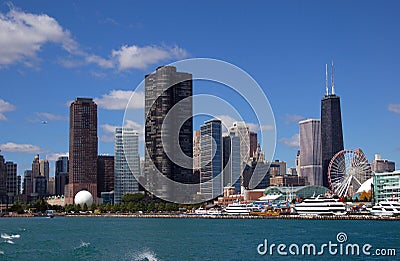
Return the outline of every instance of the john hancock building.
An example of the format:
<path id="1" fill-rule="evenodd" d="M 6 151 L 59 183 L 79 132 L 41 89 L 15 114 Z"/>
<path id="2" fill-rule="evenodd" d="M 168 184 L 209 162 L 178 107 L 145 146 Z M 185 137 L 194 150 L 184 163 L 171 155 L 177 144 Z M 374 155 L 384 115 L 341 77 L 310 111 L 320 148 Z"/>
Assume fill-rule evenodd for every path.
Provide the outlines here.
<path id="1" fill-rule="evenodd" d="M 162 66 L 157 68 L 155 72 L 145 76 L 145 143 L 147 152 L 145 152 L 145 178 L 151 191 L 157 191 L 157 195 L 161 197 L 167 195 L 176 197 L 180 197 L 180 191 L 175 191 L 168 185 L 162 185 L 156 173 L 157 171 L 169 179 L 180 183 L 184 183 L 188 184 L 193 182 L 193 169 L 192 165 L 193 147 L 192 97 L 192 75 L 184 72 L 177 72 L 176 67 L 170 66 Z M 184 166 L 181 164 L 175 164 L 176 160 L 172 160 L 171 156 L 179 155 L 180 149 L 187 157 L 179 157 L 179 160 L 186 158 Z M 170 120 L 166 121 L 167 113 Z M 167 156 L 166 150 L 169 152 Z"/>

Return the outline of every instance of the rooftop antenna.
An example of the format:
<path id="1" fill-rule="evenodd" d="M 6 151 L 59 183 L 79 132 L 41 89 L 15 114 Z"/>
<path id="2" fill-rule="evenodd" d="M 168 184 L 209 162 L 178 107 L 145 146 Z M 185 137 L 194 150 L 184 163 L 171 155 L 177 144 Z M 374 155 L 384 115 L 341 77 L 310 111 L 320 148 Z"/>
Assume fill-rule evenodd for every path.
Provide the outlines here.
<path id="1" fill-rule="evenodd" d="M 332 77 L 331 75 L 332 79 L 332 95 L 335 95 L 334 79 L 334 64 L 332 59 Z"/>
<path id="2" fill-rule="evenodd" d="M 328 85 L 328 66 L 326 63 L 326 96 L 330 95 L 329 94 Z"/>

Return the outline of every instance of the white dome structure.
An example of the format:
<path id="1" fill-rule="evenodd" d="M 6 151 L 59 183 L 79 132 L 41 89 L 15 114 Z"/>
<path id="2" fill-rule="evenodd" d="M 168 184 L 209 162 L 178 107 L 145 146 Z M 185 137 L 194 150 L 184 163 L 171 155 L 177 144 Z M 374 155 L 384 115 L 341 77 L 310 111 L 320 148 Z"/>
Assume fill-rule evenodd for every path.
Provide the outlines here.
<path id="1" fill-rule="evenodd" d="M 371 190 L 371 186 L 373 182 L 373 177 L 370 178 L 363 183 L 359 188 L 356 193 L 363 193 L 361 192 L 365 191 L 367 192 Z"/>
<path id="2" fill-rule="evenodd" d="M 93 198 L 92 194 L 88 191 L 84 190 L 81 190 L 76 194 L 74 198 L 74 202 L 76 205 L 80 205 L 82 208 L 85 203 L 86 203 L 87 207 L 90 207 L 93 203 Z"/>

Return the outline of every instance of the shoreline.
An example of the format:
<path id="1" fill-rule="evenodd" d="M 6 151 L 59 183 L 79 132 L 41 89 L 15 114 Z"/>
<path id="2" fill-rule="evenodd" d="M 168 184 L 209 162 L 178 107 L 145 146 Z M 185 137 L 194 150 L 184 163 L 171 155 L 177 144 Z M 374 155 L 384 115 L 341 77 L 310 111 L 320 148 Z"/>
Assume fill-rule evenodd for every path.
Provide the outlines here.
<path id="1" fill-rule="evenodd" d="M 198 219 L 272 219 L 295 220 L 372 220 L 395 221 L 400 221 L 400 217 L 383 217 L 367 215 L 354 215 L 332 216 L 291 215 L 267 216 L 256 216 L 248 215 L 250 216 L 238 215 L 222 215 L 218 216 L 212 215 L 193 215 L 171 214 L 109 214 L 91 215 L 69 214 L 65 215 L 65 217 L 88 217 L 111 218 L 170 218 L 185 219 L 189 218 Z"/>
<path id="2" fill-rule="evenodd" d="M 116 214 L 110 213 L 104 214 L 72 214 L 56 213 L 55 218 L 59 217 L 88 218 L 94 217 L 97 218 L 140 218 L 144 219 L 149 218 L 162 218 L 191 219 L 272 219 L 295 220 L 367 220 L 390 221 L 400 221 L 400 216 L 377 216 L 357 214 L 358 215 L 351 215 L 334 216 L 328 215 L 324 216 L 310 215 L 282 215 L 276 216 L 236 215 L 206 215 L 184 214 Z M 34 217 L 43 218 L 48 218 L 50 217 L 31 214 L 15 214 L 9 215 L 0 216 L 0 218 L 36 218 Z"/>

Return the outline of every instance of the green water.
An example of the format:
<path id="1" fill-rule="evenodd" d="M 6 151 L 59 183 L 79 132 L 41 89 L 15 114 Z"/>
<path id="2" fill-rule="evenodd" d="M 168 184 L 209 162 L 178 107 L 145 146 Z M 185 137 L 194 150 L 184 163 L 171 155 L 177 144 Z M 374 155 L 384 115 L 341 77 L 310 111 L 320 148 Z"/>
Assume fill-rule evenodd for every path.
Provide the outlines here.
<path id="1" fill-rule="evenodd" d="M 317 245 L 331 241 L 337 243 L 336 235 L 340 232 L 346 233 L 347 243 L 370 244 L 375 248 L 395 248 L 398 256 L 380 257 L 379 260 L 400 260 L 400 221 L 307 220 L 300 220 L 258 219 L 254 220 L 242 219 L 181 219 L 95 218 L 57 217 L 53 219 L 45 218 L 0 218 L 0 225 L 0 260 L 268 260 L 293 259 L 294 255 L 282 256 L 276 253 L 261 255 L 257 252 L 257 246 L 267 239 L 269 244 L 298 244 L 313 243 Z M 317 260 L 364 260 L 378 257 L 361 255 L 357 256 L 334 255 L 325 252 L 323 256 L 304 255 L 294 256 L 298 259 L 308 260 L 312 259 Z"/>

